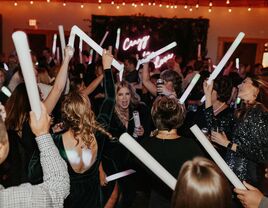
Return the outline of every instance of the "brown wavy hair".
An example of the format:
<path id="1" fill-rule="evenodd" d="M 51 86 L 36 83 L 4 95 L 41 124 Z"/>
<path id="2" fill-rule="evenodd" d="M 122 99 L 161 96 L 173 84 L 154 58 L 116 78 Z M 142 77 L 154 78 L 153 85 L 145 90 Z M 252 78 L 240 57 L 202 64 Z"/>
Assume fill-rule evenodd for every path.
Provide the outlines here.
<path id="1" fill-rule="evenodd" d="M 23 125 L 29 118 L 29 111 L 31 110 L 29 101 L 26 89 L 25 83 L 20 83 L 15 89 L 8 100 L 7 101 L 5 107 L 7 115 L 5 122 L 7 130 L 13 130 L 17 131 L 21 133 L 23 126 Z"/>
<path id="2" fill-rule="evenodd" d="M 185 162 L 181 169 L 179 174 L 178 179 L 175 190 L 173 194 L 172 201 L 172 208 L 203 208 L 207 207 L 220 208 L 227 208 L 231 207 L 231 191 L 230 186 L 226 178 L 223 174 L 221 170 L 211 161 L 205 158 L 197 157 L 190 161 Z"/>
<path id="3" fill-rule="evenodd" d="M 63 101 L 62 104 L 61 110 L 62 114 L 62 118 L 67 129 L 71 129 L 78 144 L 79 142 L 78 136 L 80 136 L 85 145 L 89 148 L 94 140 L 95 140 L 95 135 L 96 131 L 99 131 L 110 138 L 113 137 L 103 128 L 102 128 L 100 124 L 96 121 L 94 113 L 91 109 L 90 105 L 87 99 L 81 94 L 76 92 L 72 92 L 65 96 Z"/>

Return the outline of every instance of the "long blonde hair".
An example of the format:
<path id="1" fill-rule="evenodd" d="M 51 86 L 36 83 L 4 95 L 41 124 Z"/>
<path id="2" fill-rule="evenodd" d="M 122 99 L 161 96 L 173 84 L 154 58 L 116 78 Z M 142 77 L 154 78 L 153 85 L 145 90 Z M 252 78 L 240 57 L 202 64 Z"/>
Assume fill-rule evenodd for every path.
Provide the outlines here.
<path id="1" fill-rule="evenodd" d="M 62 104 L 61 113 L 62 111 L 62 118 L 67 129 L 71 129 L 78 144 L 79 142 L 78 136 L 80 136 L 85 145 L 89 148 L 92 143 L 95 139 L 95 135 L 96 131 L 100 131 L 102 133 L 106 135 L 110 138 L 111 136 L 109 133 L 104 130 L 96 120 L 95 117 L 94 113 L 91 109 L 89 101 L 81 94 L 80 94 L 76 92 L 72 92 L 65 96 L 64 100 Z"/>

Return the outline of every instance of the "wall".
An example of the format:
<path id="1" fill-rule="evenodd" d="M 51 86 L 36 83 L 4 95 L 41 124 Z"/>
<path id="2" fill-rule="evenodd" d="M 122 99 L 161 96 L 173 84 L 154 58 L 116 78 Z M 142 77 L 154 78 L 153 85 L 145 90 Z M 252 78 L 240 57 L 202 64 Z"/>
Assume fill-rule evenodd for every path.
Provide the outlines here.
<path id="1" fill-rule="evenodd" d="M 253 8 L 251 12 L 247 12 L 247 8 L 232 8 L 232 12 L 230 14 L 227 8 L 214 8 L 210 14 L 207 7 L 200 7 L 197 11 L 194 7 L 192 12 L 184 9 L 182 5 L 181 5 L 176 9 L 159 8 L 158 6 L 139 6 L 135 8 L 129 5 L 124 6 L 120 6 L 120 9 L 116 9 L 116 7 L 111 5 L 102 5 L 102 9 L 100 11 L 97 4 L 86 4 L 82 10 L 79 3 L 67 3 L 66 7 L 59 3 L 34 2 L 33 6 L 29 2 L 19 2 L 15 8 L 13 1 L 8 2 L 4 1 L 0 1 L 0 13 L 3 17 L 3 51 L 7 53 L 13 50 L 13 44 L 11 39 L 11 35 L 15 28 L 20 28 L 31 29 L 28 25 L 28 21 L 30 18 L 37 19 L 39 29 L 57 30 L 58 24 L 64 24 L 65 30 L 69 30 L 75 24 L 82 28 L 85 32 L 89 32 L 90 28 L 88 26 L 92 14 L 101 15 L 125 15 L 146 14 L 146 16 L 164 17 L 173 18 L 171 17 L 184 18 L 196 18 L 201 17 L 210 19 L 210 24 L 207 43 L 208 55 L 215 61 L 217 56 L 218 40 L 219 37 L 235 37 L 241 31 L 246 32 L 246 38 L 268 38 L 268 8 Z"/>

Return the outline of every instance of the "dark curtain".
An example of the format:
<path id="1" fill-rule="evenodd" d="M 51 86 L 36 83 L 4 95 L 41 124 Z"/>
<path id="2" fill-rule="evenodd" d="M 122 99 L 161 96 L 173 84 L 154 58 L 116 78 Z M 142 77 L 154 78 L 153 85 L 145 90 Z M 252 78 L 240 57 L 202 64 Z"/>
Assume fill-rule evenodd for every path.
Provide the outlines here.
<path id="1" fill-rule="evenodd" d="M 206 49 L 207 35 L 209 24 L 209 20 L 200 18 L 199 19 L 173 18 L 161 18 L 138 16 L 106 16 L 92 15 L 92 38 L 98 43 L 100 43 L 106 31 L 109 31 L 109 35 L 103 45 L 106 49 L 110 45 L 114 47 L 116 38 L 116 34 L 117 28 L 121 28 L 120 44 L 118 57 L 121 59 L 131 54 L 137 54 L 136 47 L 133 47 L 132 50 L 124 51 L 122 49 L 123 40 L 127 37 L 131 39 L 136 39 L 146 35 L 151 35 L 147 48 L 148 51 L 155 51 L 174 41 L 176 41 L 178 45 L 171 51 L 182 56 L 184 61 L 185 62 L 193 58 L 197 59 L 197 48 L 199 43 L 201 43 L 202 53 L 203 58 L 206 54 Z M 139 55 L 141 55 L 140 51 Z"/>

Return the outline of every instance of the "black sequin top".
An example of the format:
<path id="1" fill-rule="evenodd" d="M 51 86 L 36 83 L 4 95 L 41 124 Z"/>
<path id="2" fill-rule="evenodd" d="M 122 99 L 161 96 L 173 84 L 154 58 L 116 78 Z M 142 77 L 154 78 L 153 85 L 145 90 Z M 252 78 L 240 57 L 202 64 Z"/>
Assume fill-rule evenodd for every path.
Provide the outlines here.
<path id="1" fill-rule="evenodd" d="M 257 184 L 258 179 L 257 170 L 257 163 L 267 160 L 268 134 L 268 113 L 264 111 L 258 107 L 254 107 L 248 111 L 244 118 L 236 121 L 233 131 L 232 142 L 238 145 L 236 152 L 230 151 L 232 150 L 227 150 L 226 159 L 227 163 L 230 167 L 236 174 L 240 180 L 245 180 L 253 184 Z"/>

